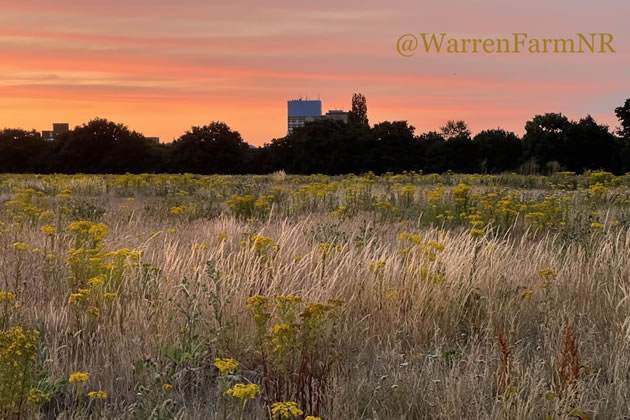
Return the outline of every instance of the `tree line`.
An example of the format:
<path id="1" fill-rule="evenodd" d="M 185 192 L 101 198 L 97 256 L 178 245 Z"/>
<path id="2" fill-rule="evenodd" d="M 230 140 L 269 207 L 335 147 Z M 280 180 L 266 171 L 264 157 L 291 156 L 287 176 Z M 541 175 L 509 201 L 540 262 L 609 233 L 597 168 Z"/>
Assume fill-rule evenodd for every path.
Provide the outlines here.
<path id="1" fill-rule="evenodd" d="M 237 132 L 223 122 L 216 121 L 201 127 L 193 127 L 170 144 L 154 144 L 139 133 L 121 124 L 98 118 L 59 135 L 53 140 L 44 140 L 36 130 L 8 129 L 0 130 L 0 173 L 178 173 L 221 174 L 268 173 L 280 170 L 297 174 L 321 173 L 325 174 L 374 173 L 417 171 L 428 173 L 441 173 L 449 170 L 464 173 L 497 173 L 511 171 L 526 173 L 547 173 L 563 170 L 578 172 L 601 169 L 618 174 L 630 172 L 630 99 L 614 111 L 621 125 L 613 134 L 607 126 L 598 124 L 590 115 L 575 122 L 558 113 L 538 114 L 525 124 L 525 133 L 522 138 L 513 133 L 499 128 L 482 131 L 473 136 L 464 121 L 448 121 L 440 130 L 417 134 L 408 121 L 386 121 L 370 126 L 367 115 L 367 102 L 362 94 L 354 94 L 348 122 L 323 119 L 308 123 L 282 138 L 275 139 L 259 148 L 250 147 Z"/>

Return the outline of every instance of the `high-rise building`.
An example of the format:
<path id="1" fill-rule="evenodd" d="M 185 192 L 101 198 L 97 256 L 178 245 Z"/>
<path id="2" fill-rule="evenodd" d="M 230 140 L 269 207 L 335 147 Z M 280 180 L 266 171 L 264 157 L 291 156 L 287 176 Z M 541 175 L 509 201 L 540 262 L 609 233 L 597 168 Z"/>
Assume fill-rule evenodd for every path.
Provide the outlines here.
<path id="1" fill-rule="evenodd" d="M 44 140 L 51 141 L 58 137 L 61 134 L 65 132 L 69 131 L 69 124 L 67 123 L 53 123 L 53 131 L 47 130 L 42 131 L 42 137 Z"/>
<path id="2" fill-rule="evenodd" d="M 348 118 L 349 112 L 341 110 L 330 110 L 325 114 L 324 118 L 333 120 L 342 121 L 346 124 L 348 122 Z"/>
<path id="3" fill-rule="evenodd" d="M 324 115 L 322 115 L 322 105 L 320 100 L 307 100 L 300 99 L 296 100 L 288 100 L 288 134 L 292 134 L 293 130 L 298 127 L 303 127 L 305 123 L 321 119 L 326 119 L 338 121 L 348 122 L 349 112 L 341 110 L 330 110 Z"/>
<path id="4" fill-rule="evenodd" d="M 307 100 L 300 99 L 296 100 L 288 100 L 288 134 L 292 133 L 294 128 L 301 127 L 307 122 L 313 121 L 322 117 L 322 106 L 320 100 Z"/>

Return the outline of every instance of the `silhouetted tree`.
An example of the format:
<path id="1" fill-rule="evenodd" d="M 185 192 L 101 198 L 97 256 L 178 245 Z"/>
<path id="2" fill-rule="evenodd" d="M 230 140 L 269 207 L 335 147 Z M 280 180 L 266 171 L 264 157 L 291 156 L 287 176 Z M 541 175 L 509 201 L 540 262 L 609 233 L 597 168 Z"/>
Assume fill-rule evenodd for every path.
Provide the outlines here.
<path id="1" fill-rule="evenodd" d="M 421 134 L 418 138 L 420 152 L 423 157 L 423 170 L 428 173 L 442 173 L 449 169 L 446 152 L 446 141 L 440 133 L 433 131 Z"/>
<path id="2" fill-rule="evenodd" d="M 38 172 L 43 164 L 42 157 L 42 152 L 45 146 L 44 141 L 36 131 L 28 131 L 20 129 L 5 129 L 0 132 L 0 172 L 20 173 L 25 172 Z"/>
<path id="3" fill-rule="evenodd" d="M 77 126 L 72 130 L 61 134 L 55 142 L 55 147 L 58 155 L 56 161 L 55 170 L 66 173 L 108 173 L 143 172 L 149 169 L 148 149 L 150 144 L 141 134 L 129 130 L 124 124 L 117 124 L 101 118 L 96 118 L 81 126 Z"/>
<path id="4" fill-rule="evenodd" d="M 374 147 L 375 155 L 373 161 L 369 168 L 375 172 L 380 173 L 389 171 L 393 172 L 397 172 L 413 170 L 418 170 L 422 168 L 422 162 L 421 153 L 418 140 L 414 136 L 415 127 L 408 125 L 407 121 L 397 121 L 393 122 L 385 121 L 374 126 L 372 130 L 372 135 L 375 140 Z"/>
<path id="5" fill-rule="evenodd" d="M 455 172 L 468 173 L 479 172 L 478 161 L 478 149 L 477 144 L 473 143 L 470 137 L 466 136 L 458 136 L 447 140 L 444 145 L 445 151 L 445 167 Z"/>
<path id="6" fill-rule="evenodd" d="M 479 156 L 479 168 L 483 171 L 494 173 L 517 169 L 520 163 L 521 149 L 521 140 L 512 132 L 508 132 L 501 129 L 494 129 L 492 130 L 485 130 L 479 133 L 473 138 L 473 142 L 477 144 Z"/>
<path id="7" fill-rule="evenodd" d="M 549 167 L 557 162 L 562 168 L 577 172 L 581 172 L 587 169 L 606 169 L 617 173 L 622 165 L 619 155 L 619 145 L 617 141 L 605 125 L 598 125 L 592 117 L 588 116 L 577 122 L 570 121 L 561 114 L 549 113 L 542 115 L 538 115 L 526 123 L 526 133 L 523 138 L 523 144 L 524 160 L 533 160 L 541 167 Z"/>
<path id="8" fill-rule="evenodd" d="M 563 168 L 578 172 L 589 169 L 602 169 L 617 173 L 630 172 L 630 99 L 614 110 L 621 123 L 619 133 L 623 138 L 615 137 L 605 125 L 599 125 L 590 115 L 574 123 L 561 114 L 551 113 L 536 116 L 526 123 L 522 142 L 514 133 L 499 129 L 482 131 L 471 140 L 471 131 L 463 121 L 450 120 L 438 131 L 414 136 L 415 128 L 404 121 L 384 121 L 371 128 L 368 124 L 366 98 L 360 94 L 354 94 L 349 124 L 323 118 L 294 130 L 291 135 L 274 140 L 260 148 L 250 148 L 237 131 L 233 131 L 224 122 L 214 122 L 202 127 L 193 127 L 171 144 L 151 144 L 142 135 L 122 125 L 98 117 L 61 135 L 52 141 L 43 140 L 35 131 L 8 129 L 0 131 L 0 172 L 53 172 L 76 173 L 172 172 L 215 173 L 267 173 L 282 169 L 290 173 L 315 173 L 336 174 L 420 170 L 440 173 L 450 170 L 457 172 L 497 172 L 513 170 L 522 162 L 521 169 L 534 173 L 543 168 L 553 171 Z"/>
<path id="9" fill-rule="evenodd" d="M 592 117 L 589 115 L 576 123 L 571 123 L 567 132 L 568 142 L 562 152 L 562 154 L 558 161 L 561 165 L 571 171 L 580 172 L 587 170 L 606 169 L 613 172 L 619 172 L 619 165 L 617 149 L 618 145 L 614 135 L 610 133 L 606 125 L 598 125 Z"/>
<path id="10" fill-rule="evenodd" d="M 359 127 L 334 120 L 322 119 L 307 124 L 303 127 L 295 129 L 291 135 L 275 143 L 276 149 L 283 146 L 286 156 L 290 156 L 290 161 L 286 162 L 284 169 L 290 173 L 297 173 L 308 174 L 312 173 L 341 174 L 366 172 L 369 168 L 373 142 L 370 134 Z"/>
<path id="11" fill-rule="evenodd" d="M 440 130 L 444 139 L 449 140 L 456 137 L 463 138 L 470 138 L 471 132 L 465 122 L 461 120 L 457 121 L 449 120 Z"/>
<path id="12" fill-rule="evenodd" d="M 235 174 L 240 172 L 248 149 L 248 144 L 243 141 L 239 132 L 231 130 L 224 122 L 214 122 L 202 127 L 193 127 L 178 139 L 173 142 L 172 156 L 173 168 L 179 172 L 188 172 L 204 174 L 214 173 L 221 174 Z"/>
<path id="13" fill-rule="evenodd" d="M 626 100 L 624 105 L 615 109 L 615 113 L 621 124 L 620 128 L 617 133 L 622 137 L 630 140 L 630 98 Z"/>
<path id="14" fill-rule="evenodd" d="M 442 149 L 434 156 L 439 156 L 442 160 L 438 166 L 444 170 L 451 170 L 457 172 L 474 172 L 478 170 L 477 153 L 477 146 L 470 138 L 471 132 L 464 121 L 451 121 L 446 122 L 448 123 L 440 129 L 442 136 L 446 141 L 438 147 Z"/>
<path id="15" fill-rule="evenodd" d="M 571 123 L 566 117 L 561 114 L 553 113 L 547 113 L 543 115 L 536 115 L 532 120 L 527 122 L 525 126 L 526 133 L 523 138 L 523 161 L 532 160 L 536 162 L 540 167 L 544 167 L 551 161 L 561 161 L 568 142 L 568 133 Z"/>
<path id="16" fill-rule="evenodd" d="M 352 101 L 352 108 L 349 114 L 348 119 L 350 124 L 362 125 L 368 127 L 369 123 L 367 113 L 367 104 L 366 97 L 360 93 L 355 93 L 357 94 L 353 94 Z"/>

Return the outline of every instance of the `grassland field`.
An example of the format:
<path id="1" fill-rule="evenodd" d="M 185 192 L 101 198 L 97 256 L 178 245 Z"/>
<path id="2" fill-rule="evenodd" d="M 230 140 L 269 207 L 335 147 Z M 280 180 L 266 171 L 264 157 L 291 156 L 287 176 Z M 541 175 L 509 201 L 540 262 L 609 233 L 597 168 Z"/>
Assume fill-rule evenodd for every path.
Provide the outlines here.
<path id="1" fill-rule="evenodd" d="M 350 176 L 293 176 L 282 172 L 261 176 L 133 175 L 0 175 L 0 419 L 381 419 L 630 419 L 630 174 L 620 177 L 606 172 L 558 173 L 549 176 L 519 175 L 397 174 Z"/>

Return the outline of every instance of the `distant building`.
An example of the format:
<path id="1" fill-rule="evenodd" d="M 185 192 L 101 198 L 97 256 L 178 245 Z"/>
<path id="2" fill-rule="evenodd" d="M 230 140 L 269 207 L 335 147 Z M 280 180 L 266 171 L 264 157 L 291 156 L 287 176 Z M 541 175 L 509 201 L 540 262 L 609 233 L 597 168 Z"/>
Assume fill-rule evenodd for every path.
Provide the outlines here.
<path id="1" fill-rule="evenodd" d="M 69 124 L 67 123 L 53 123 L 53 131 L 47 130 L 42 131 L 42 138 L 47 141 L 51 141 L 55 139 L 61 134 L 69 131 Z"/>
<path id="2" fill-rule="evenodd" d="M 322 117 L 322 106 L 320 100 L 307 100 L 300 99 L 296 100 L 288 100 L 288 134 L 292 134 L 294 128 L 303 127 L 305 123 L 313 121 Z"/>
<path id="3" fill-rule="evenodd" d="M 158 137 L 145 137 L 147 140 L 154 144 L 159 144 L 160 142 L 160 138 Z"/>
<path id="4" fill-rule="evenodd" d="M 292 134 L 294 128 L 303 127 L 306 122 L 311 122 L 320 119 L 328 119 L 338 121 L 348 122 L 349 112 L 341 110 L 330 110 L 324 115 L 322 115 L 322 106 L 320 100 L 307 100 L 300 99 L 296 100 L 288 100 L 288 134 Z"/>
<path id="5" fill-rule="evenodd" d="M 348 121 L 349 112 L 341 110 L 330 110 L 325 114 L 324 118 L 333 120 L 342 121 L 345 123 L 349 122 Z"/>

